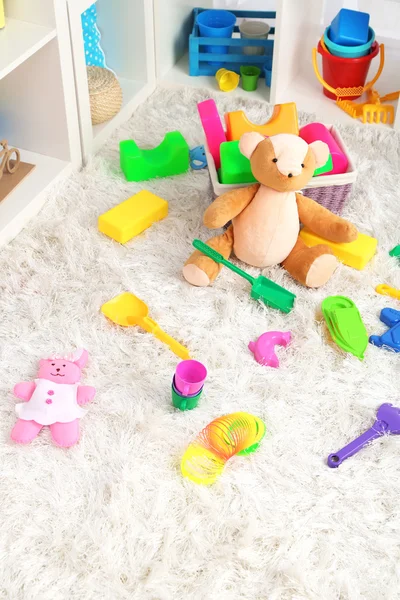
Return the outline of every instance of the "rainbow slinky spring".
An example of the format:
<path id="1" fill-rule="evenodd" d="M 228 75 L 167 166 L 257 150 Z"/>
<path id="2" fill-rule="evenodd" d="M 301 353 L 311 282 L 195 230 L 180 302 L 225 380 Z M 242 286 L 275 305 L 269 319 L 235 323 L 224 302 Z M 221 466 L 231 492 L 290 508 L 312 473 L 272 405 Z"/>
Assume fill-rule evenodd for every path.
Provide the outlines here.
<path id="1" fill-rule="evenodd" d="M 208 485 L 213 484 L 223 470 L 225 464 L 232 456 L 248 454 L 256 450 L 266 431 L 264 422 L 253 415 L 243 412 L 238 412 L 219 417 L 206 426 L 189 446 L 182 458 L 181 469 L 183 475 L 198 484 Z"/>

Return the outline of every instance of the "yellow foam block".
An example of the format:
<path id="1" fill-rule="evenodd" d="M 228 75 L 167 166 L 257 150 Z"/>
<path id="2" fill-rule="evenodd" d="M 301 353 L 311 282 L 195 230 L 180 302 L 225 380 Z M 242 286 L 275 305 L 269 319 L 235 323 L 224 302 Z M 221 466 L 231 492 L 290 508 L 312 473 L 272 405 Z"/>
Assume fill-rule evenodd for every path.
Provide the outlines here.
<path id="1" fill-rule="evenodd" d="M 265 136 L 270 136 L 282 133 L 286 133 L 299 135 L 297 109 L 295 103 L 287 103 L 275 105 L 273 113 L 269 121 L 261 125 L 257 125 L 249 120 L 243 111 L 239 111 L 229 112 L 225 114 L 225 118 L 227 133 L 227 139 L 230 141 L 239 140 L 244 133 L 249 132 L 257 132 Z"/>
<path id="2" fill-rule="evenodd" d="M 98 220 L 98 225 L 99 231 L 114 239 L 119 243 L 123 244 L 149 227 L 155 222 L 161 220 L 167 216 L 168 212 L 168 203 L 163 199 L 148 191 L 143 190 L 100 216 Z"/>
<path id="3" fill-rule="evenodd" d="M 375 238 L 359 233 L 357 240 L 349 243 L 337 243 L 329 241 L 313 233 L 305 227 L 300 231 L 300 236 L 308 247 L 312 247 L 321 244 L 326 244 L 331 248 L 334 254 L 340 261 L 349 266 L 362 271 L 375 254 L 377 246 L 377 241 Z"/>

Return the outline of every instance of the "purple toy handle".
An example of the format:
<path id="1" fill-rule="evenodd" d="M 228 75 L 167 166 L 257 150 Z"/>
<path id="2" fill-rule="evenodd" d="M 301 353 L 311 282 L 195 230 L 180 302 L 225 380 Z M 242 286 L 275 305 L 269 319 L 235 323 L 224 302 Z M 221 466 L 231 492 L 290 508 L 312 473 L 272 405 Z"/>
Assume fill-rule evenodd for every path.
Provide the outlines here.
<path id="1" fill-rule="evenodd" d="M 327 463 L 330 468 L 337 468 L 343 461 L 356 453 L 375 439 L 376 439 L 388 432 L 388 424 L 383 421 L 377 420 L 372 427 L 360 436 L 358 437 L 349 444 L 337 452 L 329 455 Z"/>

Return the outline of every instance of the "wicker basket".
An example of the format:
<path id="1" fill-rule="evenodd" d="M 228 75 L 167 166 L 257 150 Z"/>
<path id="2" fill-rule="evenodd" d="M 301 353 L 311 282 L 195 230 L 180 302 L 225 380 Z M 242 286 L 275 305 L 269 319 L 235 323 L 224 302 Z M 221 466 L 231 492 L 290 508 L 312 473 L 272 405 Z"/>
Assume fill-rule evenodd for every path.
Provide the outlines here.
<path id="1" fill-rule="evenodd" d="M 93 66 L 88 66 L 87 71 L 90 103 L 92 124 L 95 125 L 105 122 L 115 116 L 121 108 L 123 96 L 121 87 L 114 73 L 104 68 Z"/>
<path id="2" fill-rule="evenodd" d="M 346 173 L 342 174 L 329 175 L 329 174 L 312 178 L 302 192 L 306 195 L 333 212 L 337 214 L 341 214 L 351 191 L 357 175 L 354 165 L 337 128 L 330 125 L 326 125 L 342 150 L 346 155 L 349 161 L 348 169 Z M 210 178 L 215 195 L 219 196 L 236 188 L 246 187 L 250 184 L 220 184 L 212 155 L 209 153 L 207 142 L 204 144 L 207 158 Z"/>

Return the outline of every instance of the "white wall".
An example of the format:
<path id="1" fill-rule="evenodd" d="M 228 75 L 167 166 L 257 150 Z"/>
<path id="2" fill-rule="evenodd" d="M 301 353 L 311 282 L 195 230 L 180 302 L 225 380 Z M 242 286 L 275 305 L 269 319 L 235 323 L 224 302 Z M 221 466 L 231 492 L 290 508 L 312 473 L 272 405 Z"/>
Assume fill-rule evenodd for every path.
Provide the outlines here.
<path id="1" fill-rule="evenodd" d="M 219 8 L 245 10 L 255 10 L 272 11 L 276 10 L 276 0 L 214 0 L 214 7 Z"/>
<path id="2" fill-rule="evenodd" d="M 157 77 L 160 78 L 164 76 L 187 50 L 190 30 L 192 12 L 194 7 L 213 8 L 213 0 L 155 0 L 154 5 L 155 27 L 156 57 L 156 69 Z"/>

